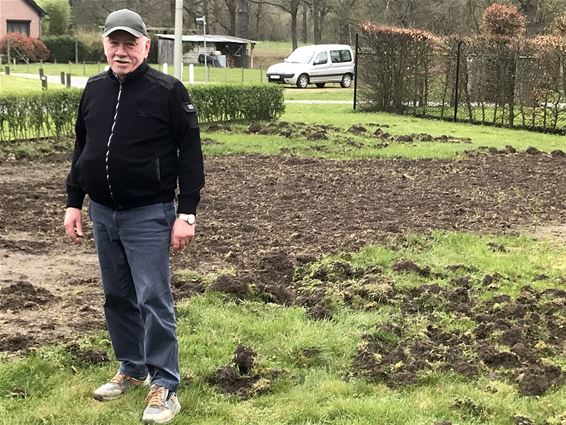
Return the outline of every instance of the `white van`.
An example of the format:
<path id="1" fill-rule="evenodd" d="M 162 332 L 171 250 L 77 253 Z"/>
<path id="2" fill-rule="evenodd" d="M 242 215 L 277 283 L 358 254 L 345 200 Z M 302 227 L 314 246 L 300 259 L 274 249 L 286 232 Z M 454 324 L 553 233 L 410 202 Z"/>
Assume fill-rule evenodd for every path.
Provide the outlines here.
<path id="1" fill-rule="evenodd" d="M 285 62 L 276 64 L 269 67 L 266 74 L 269 82 L 278 83 L 293 84 L 300 88 L 306 88 L 308 84 L 314 84 L 320 88 L 324 87 L 326 83 L 335 82 L 340 83 L 342 87 L 347 88 L 351 86 L 354 76 L 354 60 L 351 48 L 347 45 L 331 44 L 302 46 L 293 51 L 291 55 L 285 59 Z"/>

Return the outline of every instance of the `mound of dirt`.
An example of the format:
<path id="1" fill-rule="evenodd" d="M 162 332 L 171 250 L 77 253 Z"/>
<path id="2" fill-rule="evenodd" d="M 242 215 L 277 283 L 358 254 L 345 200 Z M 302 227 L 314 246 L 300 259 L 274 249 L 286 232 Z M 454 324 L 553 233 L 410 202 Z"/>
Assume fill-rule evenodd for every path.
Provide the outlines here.
<path id="1" fill-rule="evenodd" d="M 252 348 L 239 344 L 236 349 L 231 364 L 219 368 L 208 378 L 207 382 L 217 388 L 223 394 L 235 396 L 243 400 L 271 392 L 272 381 L 277 378 L 288 374 L 284 371 L 276 370 L 263 370 L 255 367 L 255 361 L 257 354 Z"/>
<path id="2" fill-rule="evenodd" d="M 49 291 L 41 287 L 37 287 L 26 281 L 15 281 L 8 286 L 0 289 L 0 310 L 9 310 L 14 311 L 32 309 L 45 305 L 56 300 L 58 298 Z"/>

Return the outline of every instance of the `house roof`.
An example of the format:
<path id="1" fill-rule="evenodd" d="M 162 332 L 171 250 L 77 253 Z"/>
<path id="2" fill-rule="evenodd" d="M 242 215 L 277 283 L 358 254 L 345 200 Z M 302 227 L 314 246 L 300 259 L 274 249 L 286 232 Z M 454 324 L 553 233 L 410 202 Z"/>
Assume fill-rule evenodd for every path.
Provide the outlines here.
<path id="1" fill-rule="evenodd" d="M 206 41 L 212 43 L 224 43 L 247 44 L 251 44 L 255 45 L 257 41 L 250 40 L 232 36 L 206 34 Z M 195 42 L 202 43 L 205 38 L 203 35 L 182 35 L 182 42 Z M 175 36 L 171 34 L 157 34 L 157 38 L 166 39 L 174 40 Z"/>
<path id="2" fill-rule="evenodd" d="M 33 0 L 24 0 L 25 4 L 26 3 L 36 11 L 40 17 L 43 17 L 47 15 L 47 13 Z"/>

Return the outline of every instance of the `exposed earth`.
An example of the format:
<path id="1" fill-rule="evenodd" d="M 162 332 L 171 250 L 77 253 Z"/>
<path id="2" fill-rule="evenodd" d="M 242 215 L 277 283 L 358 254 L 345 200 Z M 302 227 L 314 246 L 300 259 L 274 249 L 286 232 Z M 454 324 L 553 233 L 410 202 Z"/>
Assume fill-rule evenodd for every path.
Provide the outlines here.
<path id="1" fill-rule="evenodd" d="M 228 268 L 238 270 L 238 276 L 216 280 L 217 289 L 246 296 L 249 280 L 264 288 L 266 300 L 289 304 L 295 303 L 315 308 L 308 312 L 317 320 L 332 314 L 322 305 L 309 305 L 309 300 L 297 300 L 297 288 L 285 288 L 282 283 L 288 282 L 295 266 L 312 262 L 323 254 L 358 248 L 368 243 L 389 241 L 410 231 L 425 232 L 433 229 L 466 230 L 483 233 L 511 233 L 528 232 L 566 240 L 566 156 L 535 153 L 492 152 L 454 161 L 418 160 L 336 161 L 288 156 L 239 156 L 206 158 L 207 181 L 198 215 L 197 239 L 186 251 L 173 257 L 172 270 L 190 269 L 200 273 L 221 272 Z M 68 168 L 68 159 L 54 158 L 40 161 L 11 160 L 0 163 L 0 224 L 0 351 L 19 352 L 51 342 L 71 341 L 86 331 L 103 328 L 102 299 L 93 241 L 88 224 L 84 244 L 73 245 L 67 241 L 62 226 L 64 210 L 64 181 Z M 506 343 L 513 350 L 507 357 L 494 352 L 479 337 L 469 364 L 457 364 L 464 374 L 477 374 L 476 357 L 498 366 L 510 361 L 515 375 L 519 375 L 518 359 L 534 353 L 520 349 L 530 341 L 526 329 L 519 327 Z M 367 364 L 383 354 L 388 345 L 375 335 L 368 335 L 356 358 L 362 372 L 387 381 L 388 360 L 383 358 L 379 364 Z M 464 302 L 466 311 L 460 312 L 483 327 L 486 341 L 495 338 L 494 329 L 488 325 L 500 317 L 491 308 L 472 297 Z M 555 370 L 543 370 L 532 360 L 532 375 L 522 373 L 522 379 L 561 380 Z M 543 312 L 527 308 L 529 314 L 556 314 L 545 294 L 532 294 L 525 288 L 525 295 L 541 302 Z M 183 285 L 173 280 L 177 299 L 204 290 L 199 282 Z M 390 361 L 395 363 L 408 358 L 394 356 L 425 356 L 423 342 L 415 341 L 410 353 L 392 353 Z M 407 311 L 429 293 L 412 294 L 412 304 L 403 297 L 409 296 L 390 289 Z M 448 336 L 430 328 L 430 339 L 446 342 Z M 417 364 L 398 371 L 411 380 Z M 454 346 L 469 344 L 464 336 L 452 335 Z M 396 340 L 405 336 L 393 328 L 387 330 Z M 501 300 L 512 308 L 521 308 L 517 301 Z M 512 317 L 502 327 L 513 329 Z M 545 343 L 550 346 L 557 342 L 550 339 Z M 408 272 L 427 272 L 417 268 Z"/>

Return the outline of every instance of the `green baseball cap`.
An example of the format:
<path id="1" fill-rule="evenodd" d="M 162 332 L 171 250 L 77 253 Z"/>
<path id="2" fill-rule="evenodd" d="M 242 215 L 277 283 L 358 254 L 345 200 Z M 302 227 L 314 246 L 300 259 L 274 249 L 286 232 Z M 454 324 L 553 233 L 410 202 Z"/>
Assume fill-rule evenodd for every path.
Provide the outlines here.
<path id="1" fill-rule="evenodd" d="M 103 31 L 103 36 L 107 36 L 113 32 L 120 30 L 128 32 L 136 37 L 147 36 L 147 31 L 146 26 L 139 14 L 128 9 L 122 9 L 113 12 L 108 15 L 106 19 Z"/>

